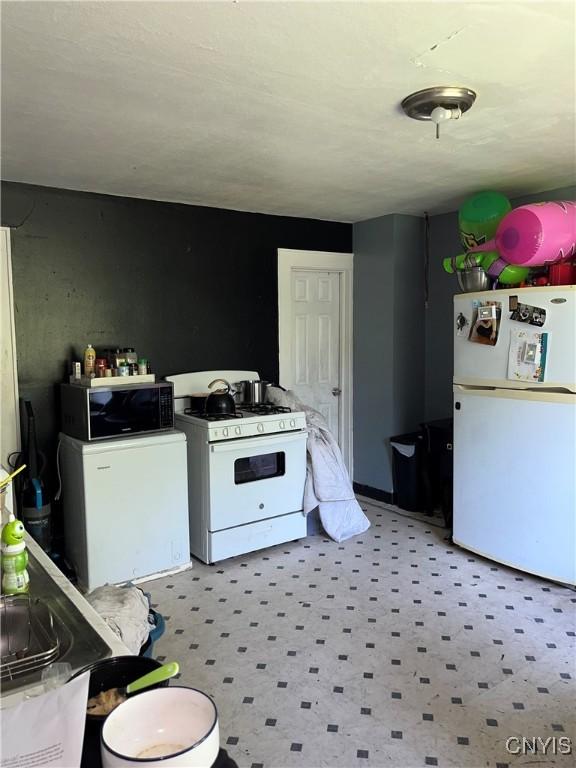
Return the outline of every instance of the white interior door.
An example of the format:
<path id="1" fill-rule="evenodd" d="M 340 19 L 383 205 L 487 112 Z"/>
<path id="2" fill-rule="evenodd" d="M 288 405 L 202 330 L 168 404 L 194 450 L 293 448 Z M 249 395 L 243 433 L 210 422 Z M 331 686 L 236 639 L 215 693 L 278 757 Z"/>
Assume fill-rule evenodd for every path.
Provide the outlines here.
<path id="1" fill-rule="evenodd" d="M 278 249 L 279 383 L 286 388 L 295 391 L 302 400 L 324 414 L 341 449 L 344 462 L 351 476 L 353 463 L 352 437 L 353 433 L 352 420 L 353 391 L 352 378 L 353 254 L 331 252 Z"/>
<path id="2" fill-rule="evenodd" d="M 291 280 L 292 312 L 292 359 L 293 363 L 292 388 L 300 400 L 320 412 L 326 420 L 333 435 L 339 440 L 340 432 L 340 325 L 340 274 L 336 272 L 304 270 L 293 270 Z"/>

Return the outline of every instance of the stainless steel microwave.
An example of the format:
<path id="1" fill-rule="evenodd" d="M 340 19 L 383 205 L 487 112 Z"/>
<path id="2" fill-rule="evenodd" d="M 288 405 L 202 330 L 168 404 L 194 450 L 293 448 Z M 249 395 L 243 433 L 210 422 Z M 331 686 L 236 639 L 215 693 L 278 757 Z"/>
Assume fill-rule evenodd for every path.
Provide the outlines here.
<path id="1" fill-rule="evenodd" d="M 149 383 L 118 384 L 107 386 L 89 387 L 73 384 L 61 384 L 61 416 L 62 432 L 70 436 L 85 441 L 90 441 L 174 429 L 173 386 L 172 382 L 155 382 Z"/>

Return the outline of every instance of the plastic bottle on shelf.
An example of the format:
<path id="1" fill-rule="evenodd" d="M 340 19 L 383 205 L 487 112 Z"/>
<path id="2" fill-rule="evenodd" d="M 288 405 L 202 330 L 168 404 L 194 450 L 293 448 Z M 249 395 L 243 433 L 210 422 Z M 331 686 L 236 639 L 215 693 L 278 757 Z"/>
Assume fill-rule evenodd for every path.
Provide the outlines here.
<path id="1" fill-rule="evenodd" d="M 88 344 L 85 350 L 84 355 L 84 375 L 89 378 L 94 378 L 95 374 L 95 366 L 96 354 L 95 350 L 91 344 Z"/>
<path id="2" fill-rule="evenodd" d="M 141 375 L 146 375 L 148 372 L 148 361 L 144 358 L 140 358 L 138 361 L 138 374 Z"/>
<path id="3" fill-rule="evenodd" d="M 126 347 L 122 351 L 123 356 L 126 361 L 129 365 L 137 364 L 138 360 L 137 354 L 133 348 Z"/>

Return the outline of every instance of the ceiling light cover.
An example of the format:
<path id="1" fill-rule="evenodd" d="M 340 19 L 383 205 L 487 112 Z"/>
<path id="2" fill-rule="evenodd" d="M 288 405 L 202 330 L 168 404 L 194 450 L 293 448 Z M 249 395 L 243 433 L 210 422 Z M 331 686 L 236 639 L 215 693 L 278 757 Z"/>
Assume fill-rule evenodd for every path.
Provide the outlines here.
<path id="1" fill-rule="evenodd" d="M 460 109 L 462 114 L 469 110 L 476 100 L 476 93 L 471 89 L 455 86 L 435 86 L 418 91 L 407 96 L 401 103 L 402 108 L 406 115 L 416 120 L 431 120 L 431 113 L 437 107 L 442 107 L 447 110 Z"/>

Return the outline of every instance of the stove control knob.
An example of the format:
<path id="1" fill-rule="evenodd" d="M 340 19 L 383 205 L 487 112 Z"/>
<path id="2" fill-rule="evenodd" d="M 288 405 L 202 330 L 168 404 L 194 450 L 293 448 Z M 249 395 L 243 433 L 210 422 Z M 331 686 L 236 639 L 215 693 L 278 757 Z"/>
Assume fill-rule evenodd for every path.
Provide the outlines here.
<path id="1" fill-rule="evenodd" d="M 228 428 L 223 428 L 223 432 L 222 433 L 224 437 L 228 437 L 229 432 Z"/>
<path id="2" fill-rule="evenodd" d="M 296 427 L 296 421 L 293 419 L 290 420 L 290 425 L 292 428 Z"/>
<path id="3" fill-rule="evenodd" d="M 264 430 L 264 425 L 261 423 L 260 422 L 257 426 L 257 428 L 258 432 L 262 433 Z"/>
<path id="4" fill-rule="evenodd" d="M 285 429 L 285 423 L 284 421 L 280 421 L 279 424 L 279 428 L 281 429 Z"/>
<path id="5" fill-rule="evenodd" d="M 237 435 L 241 435 L 241 428 L 237 426 L 236 428 L 235 426 L 235 434 Z"/>

